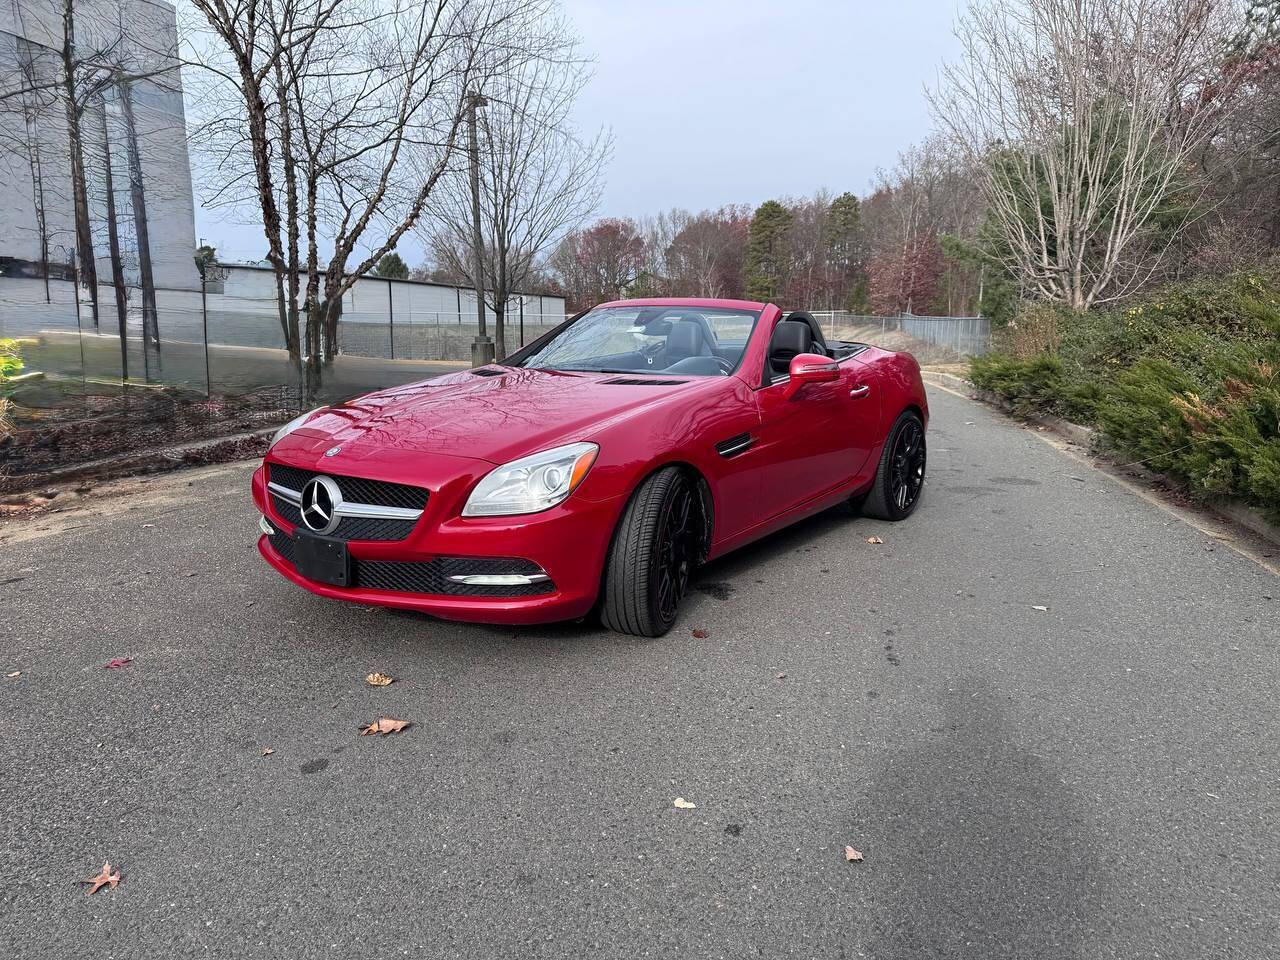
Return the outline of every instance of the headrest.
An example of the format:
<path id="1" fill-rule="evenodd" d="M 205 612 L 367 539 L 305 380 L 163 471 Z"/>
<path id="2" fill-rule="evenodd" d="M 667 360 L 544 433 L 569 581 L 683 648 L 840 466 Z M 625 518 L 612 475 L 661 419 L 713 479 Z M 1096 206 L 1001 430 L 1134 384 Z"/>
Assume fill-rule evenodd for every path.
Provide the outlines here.
<path id="1" fill-rule="evenodd" d="M 666 350 L 669 355 L 696 356 L 700 354 L 703 346 L 703 333 L 701 327 L 695 322 L 687 320 L 679 320 L 674 322 L 667 336 Z"/>
<path id="2" fill-rule="evenodd" d="M 802 321 L 789 321 L 781 321 L 775 328 L 771 341 L 770 348 L 771 358 L 785 353 L 787 362 L 796 354 L 809 352 L 812 344 L 812 332 L 808 324 Z"/>

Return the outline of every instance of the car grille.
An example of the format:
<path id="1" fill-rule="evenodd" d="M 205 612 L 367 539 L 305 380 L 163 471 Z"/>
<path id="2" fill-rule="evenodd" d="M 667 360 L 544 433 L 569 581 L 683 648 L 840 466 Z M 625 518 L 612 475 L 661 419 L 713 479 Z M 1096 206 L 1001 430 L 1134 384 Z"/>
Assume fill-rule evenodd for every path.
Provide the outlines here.
<path id="1" fill-rule="evenodd" d="M 407 485 L 347 476 L 325 474 L 338 484 L 344 501 L 419 510 L 424 509 L 429 497 L 429 490 Z M 393 541 L 405 539 L 415 527 L 417 520 L 381 518 L 345 517 L 330 535 L 341 539 L 352 540 Z M 300 492 L 311 479 L 322 474 L 316 471 L 269 463 L 269 481 Z M 275 510 L 284 521 L 295 527 L 303 526 L 299 507 L 272 493 Z"/>
<path id="2" fill-rule="evenodd" d="M 508 585 L 480 585 L 460 583 L 450 580 L 451 576 L 465 574 L 543 574 L 542 568 L 529 560 L 514 558 L 437 557 L 429 561 L 407 562 L 363 560 L 352 558 L 352 588 L 450 596 L 499 597 L 535 596 L 554 592 L 555 586 L 549 579 L 537 583 Z M 277 531 L 268 537 L 275 551 L 290 564 L 294 564 L 294 539 L 281 531 Z"/>
<path id="3" fill-rule="evenodd" d="M 291 564 L 295 562 L 294 539 L 281 531 L 276 531 L 269 535 L 269 540 L 272 546 L 280 556 L 286 560 Z"/>
<path id="4" fill-rule="evenodd" d="M 270 481 L 300 492 L 310 480 L 319 475 L 328 476 L 336 482 L 345 501 L 420 510 L 425 509 L 430 492 L 423 488 L 403 484 L 332 474 L 269 463 Z"/>

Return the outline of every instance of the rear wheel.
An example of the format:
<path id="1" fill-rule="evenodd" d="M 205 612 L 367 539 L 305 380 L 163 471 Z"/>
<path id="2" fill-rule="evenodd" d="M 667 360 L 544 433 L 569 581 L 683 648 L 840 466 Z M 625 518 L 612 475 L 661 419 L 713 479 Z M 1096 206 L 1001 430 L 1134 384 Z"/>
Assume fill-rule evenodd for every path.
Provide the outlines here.
<path id="1" fill-rule="evenodd" d="M 666 467 L 646 479 L 632 496 L 616 531 L 607 562 L 604 580 L 601 619 L 606 627 L 624 633 L 655 638 L 666 633 L 675 622 L 678 606 L 687 590 L 692 572 L 701 554 L 702 529 L 697 488 L 679 467 Z"/>
<path id="2" fill-rule="evenodd" d="M 903 520 L 913 512 L 918 504 L 923 488 L 927 457 L 924 426 L 920 416 L 913 411 L 904 411 L 898 418 L 891 430 L 884 446 L 873 485 L 863 496 L 860 512 L 875 518 L 893 521 Z"/>

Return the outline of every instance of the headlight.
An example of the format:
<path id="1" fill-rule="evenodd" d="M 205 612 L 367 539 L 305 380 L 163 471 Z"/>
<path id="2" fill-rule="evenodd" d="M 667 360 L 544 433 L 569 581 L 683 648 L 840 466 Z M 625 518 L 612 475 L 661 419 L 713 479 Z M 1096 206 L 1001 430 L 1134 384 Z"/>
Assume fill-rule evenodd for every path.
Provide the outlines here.
<path id="1" fill-rule="evenodd" d="M 269 446 L 272 447 L 283 438 L 301 426 L 311 417 L 326 407 L 319 407 L 311 411 L 293 419 L 281 427 L 274 435 Z"/>
<path id="2" fill-rule="evenodd" d="M 565 500 L 583 479 L 597 456 L 599 446 L 585 441 L 555 448 L 514 461 L 497 468 L 484 477 L 471 494 L 462 512 L 462 516 L 516 515 L 543 511 Z"/>

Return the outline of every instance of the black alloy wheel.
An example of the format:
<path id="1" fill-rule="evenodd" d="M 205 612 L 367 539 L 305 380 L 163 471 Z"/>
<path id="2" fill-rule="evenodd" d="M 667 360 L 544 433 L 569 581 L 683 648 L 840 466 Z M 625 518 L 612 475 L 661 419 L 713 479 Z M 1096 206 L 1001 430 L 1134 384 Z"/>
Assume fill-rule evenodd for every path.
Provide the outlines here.
<path id="1" fill-rule="evenodd" d="M 860 510 L 865 515 L 889 521 L 902 520 L 911 515 L 918 505 L 923 491 L 927 462 L 927 447 L 923 422 L 917 413 L 908 409 L 898 417 L 884 445 L 873 485 L 861 498 Z"/>
<path id="2" fill-rule="evenodd" d="M 688 483 L 681 482 L 674 490 L 672 496 L 664 502 L 653 557 L 657 587 L 658 616 L 665 622 L 674 620 L 677 607 L 687 591 L 694 554 L 693 509 L 693 492 Z"/>
<path id="3" fill-rule="evenodd" d="M 892 468 L 891 499 L 896 509 L 904 514 L 910 512 L 919 496 L 923 486 L 926 462 L 926 451 L 923 429 L 918 420 L 911 418 L 904 422 L 895 439 L 895 444 L 891 459 Z"/>
<path id="4" fill-rule="evenodd" d="M 623 633 L 651 637 L 664 635 L 676 620 L 679 605 L 686 593 L 693 573 L 702 556 L 703 521 L 696 483 L 681 467 L 665 467 L 646 478 L 633 495 L 620 520 L 608 556 L 602 586 L 600 613 L 604 626 Z"/>

